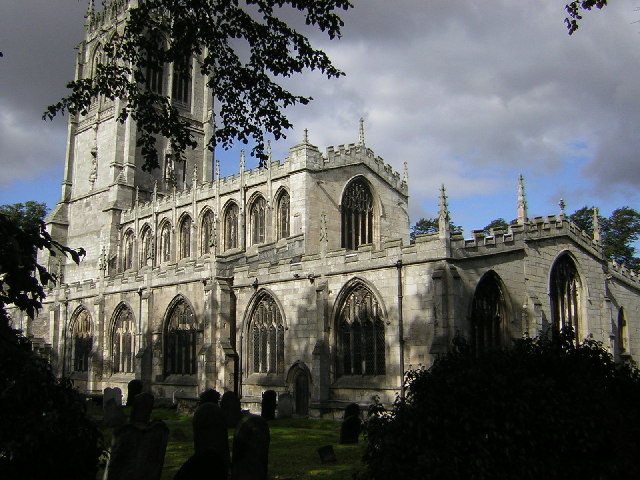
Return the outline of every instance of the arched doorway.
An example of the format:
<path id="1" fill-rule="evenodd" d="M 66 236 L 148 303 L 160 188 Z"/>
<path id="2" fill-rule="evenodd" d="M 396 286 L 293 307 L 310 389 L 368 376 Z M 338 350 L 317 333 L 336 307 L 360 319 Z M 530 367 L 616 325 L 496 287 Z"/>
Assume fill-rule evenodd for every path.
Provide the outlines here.
<path id="1" fill-rule="evenodd" d="M 295 413 L 299 415 L 308 415 L 309 411 L 309 380 L 305 372 L 299 371 L 295 378 L 294 391 L 295 409 Z"/>

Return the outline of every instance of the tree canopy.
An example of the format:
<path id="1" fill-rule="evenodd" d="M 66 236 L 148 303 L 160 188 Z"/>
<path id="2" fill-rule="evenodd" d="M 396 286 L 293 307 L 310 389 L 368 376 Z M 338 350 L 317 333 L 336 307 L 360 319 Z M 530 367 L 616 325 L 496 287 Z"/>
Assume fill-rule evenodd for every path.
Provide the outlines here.
<path id="1" fill-rule="evenodd" d="M 190 75 L 186 59 L 198 56 L 200 73 L 207 76 L 207 84 L 212 90 L 214 99 L 215 129 L 208 147 L 212 151 L 217 144 L 229 149 L 236 140 L 243 143 L 256 142 L 251 152 L 263 162 L 265 158 L 265 134 L 271 134 L 278 140 L 291 125 L 284 113 L 286 107 L 297 104 L 307 104 L 312 98 L 288 92 L 277 80 L 307 70 L 319 70 L 329 78 L 343 75 L 323 51 L 313 47 L 309 39 L 288 24 L 282 17 L 289 10 L 300 12 L 306 24 L 326 33 L 331 40 L 340 37 L 343 22 L 335 10 L 347 10 L 353 6 L 348 0 L 185 0 L 146 0 L 130 10 L 123 33 L 113 36 L 104 49 L 106 58 L 91 78 L 82 78 L 68 83 L 71 93 L 49 108 L 42 117 L 51 119 L 59 113 L 86 113 L 95 97 L 99 94 L 111 99 L 120 98 L 125 104 L 117 116 L 122 123 L 130 115 L 137 123 L 138 141 L 145 159 L 143 169 L 148 170 L 158 167 L 158 156 L 155 146 L 157 135 L 168 138 L 174 159 L 183 160 L 185 150 L 196 146 L 188 123 L 171 103 L 169 98 L 150 89 L 152 73 L 168 62 L 183 75 Z"/>
<path id="2" fill-rule="evenodd" d="M 492 228 L 505 230 L 508 229 L 509 225 L 504 218 L 493 219 L 487 226 L 485 226 L 483 230 L 484 230 L 485 234 L 490 234 Z"/>
<path id="3" fill-rule="evenodd" d="M 364 478 L 371 480 L 395 478 L 460 479 L 493 479 L 636 478 L 640 445 L 636 434 L 640 426 L 640 377 L 635 367 L 617 364 L 601 344 L 590 339 L 577 346 L 570 330 L 553 337 L 527 338 L 518 341 L 510 349 L 489 351 L 477 356 L 462 339 L 457 338 L 452 352 L 436 360 L 430 369 L 407 372 L 407 394 L 405 399 L 397 399 L 391 411 L 378 404 L 373 405 L 365 429 L 367 437 L 364 459 L 367 466 Z"/>
<path id="4" fill-rule="evenodd" d="M 568 17 L 565 18 L 565 23 L 567 27 L 569 35 L 572 35 L 579 27 L 579 21 L 583 19 L 583 12 L 590 11 L 594 8 L 601 9 L 607 5 L 607 0 L 581 0 L 577 1 L 570 1 L 565 7 Z"/>
<path id="5" fill-rule="evenodd" d="M 640 213 L 626 205 L 613 211 L 608 219 L 597 214 L 601 237 L 601 242 L 606 256 L 611 259 L 630 268 L 637 270 L 640 266 L 640 261 L 636 256 L 634 244 L 640 237 Z M 592 236 L 594 231 L 593 224 L 593 211 L 595 207 L 583 206 L 568 217 L 580 228 Z"/>
<path id="6" fill-rule="evenodd" d="M 417 235 L 437 233 L 439 230 L 439 220 L 436 216 L 432 218 L 422 218 L 415 223 L 411 228 L 410 233 L 410 242 L 414 243 Z M 462 232 L 462 227 L 456 225 L 452 222 L 450 222 L 450 227 L 452 232 Z"/>
<path id="7" fill-rule="evenodd" d="M 23 204 L 21 203 L 0 205 L 0 213 L 6 215 L 10 221 L 25 231 L 39 231 L 40 225 L 40 221 L 43 221 L 49 210 L 44 202 L 27 201 Z"/>

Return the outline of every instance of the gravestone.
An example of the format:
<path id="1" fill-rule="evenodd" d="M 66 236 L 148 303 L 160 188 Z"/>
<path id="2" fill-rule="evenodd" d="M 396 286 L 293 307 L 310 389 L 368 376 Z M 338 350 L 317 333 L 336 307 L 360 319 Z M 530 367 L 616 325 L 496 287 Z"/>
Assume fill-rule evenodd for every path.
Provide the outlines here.
<path id="1" fill-rule="evenodd" d="M 231 480 L 267 480 L 268 457 L 270 438 L 269 427 L 265 419 L 256 415 L 248 415 L 241 419 L 236 430 L 233 443 L 233 457 L 231 473 Z"/>
<path id="2" fill-rule="evenodd" d="M 114 427 L 112 428 L 120 427 L 126 423 L 126 418 L 123 409 L 123 407 L 117 404 L 115 398 L 110 398 L 104 406 L 103 409 L 103 416 L 102 425 L 106 427 Z"/>
<path id="3" fill-rule="evenodd" d="M 318 453 L 320 457 L 321 464 L 332 463 L 338 462 L 336 457 L 335 453 L 331 445 L 327 445 L 319 448 Z"/>
<path id="4" fill-rule="evenodd" d="M 128 406 L 132 405 L 134 400 L 136 396 L 142 393 L 143 388 L 142 381 L 138 379 L 135 379 L 128 382 L 127 389 L 127 396 L 126 405 Z"/>
<path id="5" fill-rule="evenodd" d="M 287 393 L 283 393 L 279 395 L 277 409 L 278 418 L 291 418 L 293 413 L 293 400 L 291 394 Z"/>
<path id="6" fill-rule="evenodd" d="M 193 419 L 193 430 L 194 450 L 196 454 L 206 450 L 213 450 L 219 453 L 221 458 L 225 460 L 225 466 L 229 466 L 229 450 L 226 420 L 219 406 L 212 403 L 206 403 L 199 406 L 196 410 Z"/>
<path id="7" fill-rule="evenodd" d="M 135 424 L 145 425 L 149 423 L 154 403 L 154 396 L 149 393 L 140 393 L 131 401 L 132 407 L 130 418 L 130 423 Z"/>
<path id="8" fill-rule="evenodd" d="M 277 395 L 275 391 L 271 390 L 266 390 L 262 395 L 261 413 L 261 417 L 267 420 L 271 420 L 275 418 L 275 414 L 276 406 Z"/>
<path id="9" fill-rule="evenodd" d="M 341 425 L 340 436 L 340 444 L 357 444 L 361 428 L 361 420 L 359 414 L 359 408 L 358 411 L 358 415 L 353 415 L 347 416 L 345 411 L 345 417 Z"/>
<path id="10" fill-rule="evenodd" d="M 173 403 L 175 406 L 178 402 L 178 399 L 188 397 L 188 395 L 186 391 L 182 389 L 178 389 L 173 392 Z"/>
<path id="11" fill-rule="evenodd" d="M 220 405 L 223 413 L 226 419 L 226 423 L 228 428 L 235 428 L 239 421 L 241 417 L 241 405 L 236 393 L 232 391 L 228 391 L 223 394 Z"/>
<path id="12" fill-rule="evenodd" d="M 112 388 L 108 387 L 103 390 L 103 407 L 104 409 L 109 402 L 112 398 L 117 406 L 122 406 L 122 390 L 118 387 Z"/>
<path id="13" fill-rule="evenodd" d="M 169 431 L 168 427 L 161 421 L 156 421 L 146 426 L 128 424 L 114 431 L 113 435 L 111 453 L 104 473 L 103 480 L 123 480 L 136 479 L 155 480 L 160 479 L 163 466 Z"/>
<path id="14" fill-rule="evenodd" d="M 224 460 L 217 451 L 210 449 L 205 449 L 193 455 L 183 464 L 174 477 L 174 480 L 192 480 L 196 479 L 219 480 L 227 480 L 228 476 L 228 469 Z"/>
<path id="15" fill-rule="evenodd" d="M 360 416 L 360 407 L 359 405 L 355 403 L 350 403 L 345 409 L 343 419 L 345 419 L 352 416 Z"/>
<path id="16" fill-rule="evenodd" d="M 208 403 L 212 403 L 218 406 L 220 399 L 220 394 L 217 390 L 213 389 L 208 389 L 201 393 L 199 397 L 200 399 L 200 404 Z"/>

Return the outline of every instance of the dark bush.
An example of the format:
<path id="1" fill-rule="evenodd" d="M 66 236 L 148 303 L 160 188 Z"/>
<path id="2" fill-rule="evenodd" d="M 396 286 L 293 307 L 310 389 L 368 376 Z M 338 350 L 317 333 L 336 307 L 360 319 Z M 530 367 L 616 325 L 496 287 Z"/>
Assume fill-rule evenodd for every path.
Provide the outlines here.
<path id="1" fill-rule="evenodd" d="M 558 479 L 572 478 L 593 479 L 638 478 L 640 451 L 640 376 L 634 367 L 617 364 L 600 343 L 589 339 L 576 347 L 572 332 L 563 332 L 553 339 L 544 338 L 520 340 L 510 349 L 495 351 L 477 357 L 460 342 L 455 351 L 441 358 L 428 370 L 413 371 L 406 374 L 407 394 L 405 401 L 398 398 L 389 412 L 377 404 L 370 406 L 370 416 L 365 427 L 368 440 L 364 459 L 367 466 L 365 477 L 371 480 L 394 478 L 457 479 Z"/>

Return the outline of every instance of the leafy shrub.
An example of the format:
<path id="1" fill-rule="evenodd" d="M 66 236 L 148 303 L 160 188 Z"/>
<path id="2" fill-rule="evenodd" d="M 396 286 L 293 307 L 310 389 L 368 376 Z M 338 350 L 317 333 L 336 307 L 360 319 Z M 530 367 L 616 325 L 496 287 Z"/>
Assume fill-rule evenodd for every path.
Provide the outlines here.
<path id="1" fill-rule="evenodd" d="M 640 456 L 640 376 L 634 367 L 617 364 L 600 343 L 590 340 L 576 346 L 572 332 L 564 331 L 555 338 L 522 339 L 509 349 L 493 351 L 477 357 L 463 344 L 458 344 L 455 351 L 437 360 L 429 370 L 410 371 L 407 375 L 407 395 L 405 400 L 397 399 L 389 412 L 378 404 L 373 405 L 365 427 L 368 440 L 364 460 L 367 466 L 365 477 L 372 480 L 393 478 L 470 479 L 638 478 L 637 460 Z"/>

